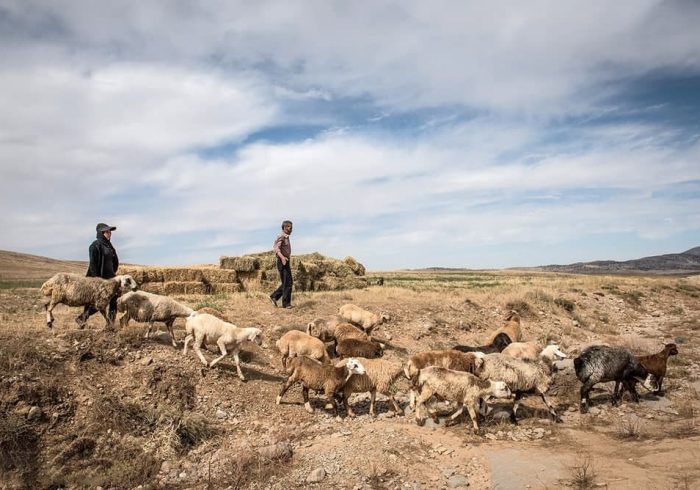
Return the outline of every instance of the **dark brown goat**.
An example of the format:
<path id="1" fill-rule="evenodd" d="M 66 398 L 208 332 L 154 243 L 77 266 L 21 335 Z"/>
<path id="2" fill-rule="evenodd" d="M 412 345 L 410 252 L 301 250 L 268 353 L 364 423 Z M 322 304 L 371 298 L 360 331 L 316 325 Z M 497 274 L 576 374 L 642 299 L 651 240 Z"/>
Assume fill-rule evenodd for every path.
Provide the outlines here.
<path id="1" fill-rule="evenodd" d="M 678 355 L 678 350 L 675 343 L 670 343 L 665 345 L 664 349 L 658 353 L 650 355 L 637 357 L 638 361 L 648 370 L 648 372 L 656 377 L 658 385 L 657 391 L 653 392 L 656 394 L 661 394 L 661 385 L 666 373 L 668 357 L 672 355 Z"/>
<path id="2" fill-rule="evenodd" d="M 457 345 L 452 349 L 462 352 L 481 352 L 485 354 L 496 353 L 500 353 L 512 342 L 509 336 L 504 332 L 499 332 L 490 345 L 478 346 Z"/>

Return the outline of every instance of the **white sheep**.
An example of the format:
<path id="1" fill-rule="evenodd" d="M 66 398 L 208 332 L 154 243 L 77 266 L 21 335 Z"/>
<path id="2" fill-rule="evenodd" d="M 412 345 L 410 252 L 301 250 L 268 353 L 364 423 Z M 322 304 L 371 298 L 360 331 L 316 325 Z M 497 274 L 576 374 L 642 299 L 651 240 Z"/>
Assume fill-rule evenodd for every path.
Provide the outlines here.
<path id="1" fill-rule="evenodd" d="M 477 374 L 481 379 L 504 381 L 515 395 L 511 417 L 511 421 L 517 425 L 517 410 L 521 399 L 524 394 L 533 391 L 540 395 L 555 421 L 560 422 L 560 419 L 547 397 L 547 393 L 552 383 L 551 373 L 552 369 L 552 360 L 546 356 L 541 356 L 537 362 L 524 361 L 499 353 L 485 355 L 477 353 L 484 361 L 478 370 Z M 551 348 L 548 353 L 555 350 Z"/>
<path id="2" fill-rule="evenodd" d="M 364 331 L 369 334 L 377 326 L 390 320 L 390 316 L 384 313 L 377 315 L 352 304 L 347 304 L 340 307 L 339 312 L 340 316 L 345 320 L 351 323 L 361 326 Z"/>
<path id="3" fill-rule="evenodd" d="M 558 344 L 550 344 L 541 350 L 537 344 L 533 342 L 515 342 L 508 345 L 501 353 L 508 356 L 527 361 L 535 361 L 543 356 L 548 358 L 553 361 L 557 358 L 567 358 L 566 354 L 560 351 Z"/>
<path id="4" fill-rule="evenodd" d="M 141 291 L 136 291 L 127 293 L 119 298 L 117 304 L 118 311 L 123 313 L 120 319 L 120 327 L 126 327 L 131 319 L 141 322 L 148 322 L 148 328 L 144 337 L 148 339 L 156 321 L 164 322 L 170 335 L 173 347 L 177 347 L 174 334 L 172 329 L 175 318 L 185 318 L 193 313 L 193 309 L 180 303 L 169 297 Z"/>
<path id="5" fill-rule="evenodd" d="M 207 313 L 199 314 L 194 312 L 186 319 L 185 326 L 187 335 L 184 341 L 183 355 L 187 355 L 188 344 L 194 340 L 193 348 L 203 364 L 211 368 L 224 358 L 230 349 L 233 354 L 238 375 L 242 382 L 246 380 L 240 368 L 239 352 L 243 342 L 248 341 L 261 345 L 262 340 L 262 331 L 256 327 L 240 328 Z M 208 363 L 201 351 L 202 343 L 211 344 L 217 344 L 222 355 Z"/>
<path id="6" fill-rule="evenodd" d="M 90 305 L 97 309 L 102 314 L 106 321 L 106 327 L 110 329 L 113 325 L 113 318 L 109 314 L 108 309 L 112 299 L 129 290 L 137 290 L 137 284 L 130 275 L 120 275 L 110 279 L 104 279 L 96 277 L 87 277 L 76 274 L 66 273 L 57 273 L 41 286 L 41 293 L 46 297 L 43 302 L 46 311 L 47 325 L 51 329 L 54 319 L 52 312 L 56 305 L 63 304 L 73 307 Z"/>
<path id="7" fill-rule="evenodd" d="M 418 377 L 418 384 L 420 391 L 416 403 L 415 419 L 419 426 L 424 422 L 420 414 L 422 406 L 434 396 L 447 401 L 454 401 L 460 403 L 460 408 L 450 416 L 450 420 L 454 420 L 461 415 L 466 407 L 471 417 L 475 433 L 479 431 L 476 412 L 481 399 L 485 402 L 491 397 L 502 398 L 508 398 L 512 394 L 504 381 L 483 380 L 470 373 L 432 366 L 422 369 Z"/>
<path id="8" fill-rule="evenodd" d="M 365 369 L 365 374 L 352 376 L 343 387 L 343 401 L 349 416 L 354 417 L 355 415 L 348 401 L 349 396 L 354 393 L 359 393 L 370 392 L 370 404 L 369 411 L 370 415 L 375 416 L 375 400 L 377 392 L 388 397 L 392 403 L 394 412 L 398 414 L 404 413 L 394 397 L 397 391 L 398 384 L 403 378 L 403 365 L 398 362 L 394 362 L 384 359 L 370 359 L 359 357 L 355 358 L 362 364 Z M 344 360 L 336 363 L 336 367 L 342 366 L 345 362 Z"/>
<path id="9" fill-rule="evenodd" d="M 310 413 L 314 413 L 309 400 L 308 393 L 309 389 L 316 391 L 323 391 L 327 399 L 326 408 L 335 410 L 336 406 L 333 395 L 340 390 L 354 374 L 365 374 L 365 369 L 358 359 L 350 358 L 337 367 L 330 364 L 323 364 L 304 355 L 291 359 L 287 370 L 290 374 L 276 399 L 276 404 L 279 405 L 285 393 L 294 383 L 298 382 L 302 384 L 302 390 L 305 408 Z"/>
<path id="10" fill-rule="evenodd" d="M 306 356 L 326 363 L 330 363 L 330 358 L 327 353 L 325 344 L 320 340 L 305 333 L 297 330 L 290 330 L 283 335 L 275 344 L 282 355 L 282 365 L 286 368 L 288 359 L 299 356 Z"/>

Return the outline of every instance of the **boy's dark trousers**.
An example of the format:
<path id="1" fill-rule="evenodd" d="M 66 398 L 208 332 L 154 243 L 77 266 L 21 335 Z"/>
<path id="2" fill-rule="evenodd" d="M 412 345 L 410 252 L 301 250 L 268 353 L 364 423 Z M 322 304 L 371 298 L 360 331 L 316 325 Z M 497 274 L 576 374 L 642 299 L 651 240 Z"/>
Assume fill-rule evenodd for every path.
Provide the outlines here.
<path id="1" fill-rule="evenodd" d="M 285 307 L 291 305 L 292 284 L 293 285 L 290 263 L 290 259 L 287 259 L 287 262 L 284 266 L 278 256 L 276 259 L 276 265 L 280 276 L 281 282 L 280 286 L 271 294 L 271 298 L 276 301 L 282 298 L 282 306 Z"/>

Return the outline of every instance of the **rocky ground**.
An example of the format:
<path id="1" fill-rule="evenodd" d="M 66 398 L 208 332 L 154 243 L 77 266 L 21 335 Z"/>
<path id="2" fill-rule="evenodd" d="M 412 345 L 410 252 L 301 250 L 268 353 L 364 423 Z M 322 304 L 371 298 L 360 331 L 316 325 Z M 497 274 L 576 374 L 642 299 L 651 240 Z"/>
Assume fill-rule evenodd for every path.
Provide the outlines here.
<path id="1" fill-rule="evenodd" d="M 207 296 L 177 296 L 192 307 L 210 306 L 220 309 L 240 326 L 258 325 L 267 335 L 262 347 L 249 346 L 242 357 L 247 383 L 238 380 L 232 360 L 205 370 L 194 355 L 171 348 L 167 332 L 144 342 L 145 326 L 134 323 L 117 332 L 102 331 L 103 320 L 94 315 L 85 331 L 73 323 L 77 308 L 57 307 L 54 336 L 47 332 L 38 289 L 0 289 L 0 488 L 288 488 L 295 486 L 352 488 L 557 488 L 561 486 L 623 488 L 696 488 L 700 481 L 698 410 L 700 406 L 700 350 L 696 344 L 700 324 L 700 283 L 691 278 L 595 277 L 510 272 L 506 273 L 384 273 L 385 286 L 344 292 L 297 294 L 293 310 L 273 309 L 262 292 Z M 541 399 L 530 395 L 521 405 L 517 427 L 508 422 L 508 403 L 495 404 L 476 436 L 467 417 L 454 427 L 429 420 L 424 427 L 417 426 L 409 409 L 406 416 L 392 416 L 388 402 L 379 396 L 378 418 L 368 416 L 368 396 L 354 395 L 356 418 L 326 412 L 320 399 L 312 398 L 316 411 L 310 415 L 303 410 L 300 388 L 290 390 L 279 407 L 273 402 L 285 378 L 273 343 L 287 329 L 300 328 L 315 317 L 331 315 L 347 302 L 391 314 L 392 320 L 375 331 L 393 346 L 385 356 L 404 361 L 410 353 L 482 340 L 512 308 L 524 317 L 524 330 L 527 340 L 557 340 L 572 357 L 592 342 L 625 345 L 639 353 L 660 350 L 664 342 L 677 342 L 680 354 L 669 361 L 664 398 L 645 394 L 638 406 L 627 399 L 617 408 L 608 404 L 612 384 L 596 388 L 590 413 L 582 416 L 577 409 L 579 385 L 569 360 L 561 363 L 551 394 L 564 423 L 551 423 Z M 182 341 L 181 323 L 175 334 Z M 450 407 L 437 404 L 447 415 Z M 398 397 L 404 407 L 407 396 Z"/>

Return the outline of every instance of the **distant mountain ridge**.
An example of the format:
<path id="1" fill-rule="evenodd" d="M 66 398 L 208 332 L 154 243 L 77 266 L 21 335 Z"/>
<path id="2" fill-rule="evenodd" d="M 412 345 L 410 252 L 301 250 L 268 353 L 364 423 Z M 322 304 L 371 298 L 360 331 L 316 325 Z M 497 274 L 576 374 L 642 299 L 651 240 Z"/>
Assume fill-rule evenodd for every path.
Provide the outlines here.
<path id="1" fill-rule="evenodd" d="M 624 261 L 615 261 L 609 260 L 603 261 L 581 262 L 565 265 L 549 265 L 538 267 L 536 269 L 554 272 L 562 272 L 586 274 L 621 273 L 650 273 L 661 274 L 700 273 L 700 247 L 695 247 L 681 253 L 659 255 Z"/>

